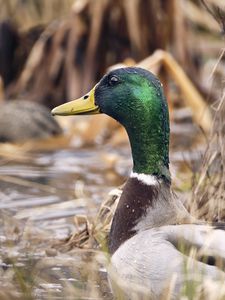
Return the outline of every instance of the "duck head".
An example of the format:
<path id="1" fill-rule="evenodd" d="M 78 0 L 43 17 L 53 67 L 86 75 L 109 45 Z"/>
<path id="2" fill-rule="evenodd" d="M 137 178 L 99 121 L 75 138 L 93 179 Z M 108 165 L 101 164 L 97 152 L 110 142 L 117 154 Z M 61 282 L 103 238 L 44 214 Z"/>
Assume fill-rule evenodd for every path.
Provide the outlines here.
<path id="1" fill-rule="evenodd" d="M 89 93 L 78 99 L 64 104 L 57 107 L 52 110 L 52 115 L 62 115 L 93 114 L 104 113 L 115 119 L 124 126 L 128 134 L 131 146 L 133 159 L 133 172 L 140 174 L 149 174 L 164 178 L 170 182 L 169 163 L 169 119 L 167 103 L 162 89 L 162 85 L 155 75 L 144 69 L 133 67 L 128 67 L 114 70 L 105 75 L 100 81 Z"/>

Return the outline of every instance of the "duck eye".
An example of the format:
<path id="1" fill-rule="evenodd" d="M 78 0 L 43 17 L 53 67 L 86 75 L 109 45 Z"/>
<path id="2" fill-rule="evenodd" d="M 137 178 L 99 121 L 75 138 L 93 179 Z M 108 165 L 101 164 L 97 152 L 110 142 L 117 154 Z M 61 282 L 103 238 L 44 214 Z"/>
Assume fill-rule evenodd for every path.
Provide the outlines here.
<path id="1" fill-rule="evenodd" d="M 114 75 L 109 78 L 109 83 L 111 86 L 115 85 L 120 82 L 119 78 L 116 76 Z"/>

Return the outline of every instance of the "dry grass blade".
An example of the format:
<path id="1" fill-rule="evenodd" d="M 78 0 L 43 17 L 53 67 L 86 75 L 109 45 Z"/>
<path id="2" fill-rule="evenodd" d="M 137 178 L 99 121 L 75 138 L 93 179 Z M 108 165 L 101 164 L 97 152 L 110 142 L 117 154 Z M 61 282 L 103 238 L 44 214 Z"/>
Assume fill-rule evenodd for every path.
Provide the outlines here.
<path id="1" fill-rule="evenodd" d="M 0 77 L 0 103 L 3 101 L 4 97 L 4 91 L 3 82 L 1 76 Z"/>
<path id="2" fill-rule="evenodd" d="M 209 6 L 204 0 L 201 0 L 201 2 L 204 6 L 210 15 L 212 15 L 212 16 L 218 23 L 221 27 L 222 29 L 222 33 L 225 34 L 225 16 L 223 10 L 218 6 L 217 5 L 211 8 Z M 225 5 L 223 8 L 225 9 Z"/>
<path id="3" fill-rule="evenodd" d="M 26 180 L 16 177 L 12 176 L 0 175 L 0 181 L 5 181 L 3 182 L 11 183 L 27 187 L 31 187 L 36 188 L 43 191 L 50 193 L 55 193 L 56 191 L 56 189 L 52 187 L 45 185 L 37 183 L 36 183 Z"/>
<path id="4" fill-rule="evenodd" d="M 64 241 L 57 244 L 53 246 L 61 251 L 65 252 L 74 248 L 96 248 L 100 247 L 105 250 L 107 249 L 107 240 L 108 234 L 110 230 L 112 219 L 117 205 L 122 192 L 122 186 L 121 188 L 115 189 L 109 193 L 107 198 L 103 202 L 99 210 L 97 217 L 93 220 L 90 221 L 86 216 L 75 216 L 75 224 L 77 228 L 77 231 Z"/>
<path id="5" fill-rule="evenodd" d="M 216 32 L 220 31 L 220 27 L 216 20 L 206 11 L 199 8 L 196 4 L 191 1 L 186 1 L 184 5 L 185 7 L 185 9 L 183 10 L 187 18 L 193 22 L 193 23 L 198 24 L 204 27 L 204 28 L 208 28 L 208 30 L 212 30 Z"/>

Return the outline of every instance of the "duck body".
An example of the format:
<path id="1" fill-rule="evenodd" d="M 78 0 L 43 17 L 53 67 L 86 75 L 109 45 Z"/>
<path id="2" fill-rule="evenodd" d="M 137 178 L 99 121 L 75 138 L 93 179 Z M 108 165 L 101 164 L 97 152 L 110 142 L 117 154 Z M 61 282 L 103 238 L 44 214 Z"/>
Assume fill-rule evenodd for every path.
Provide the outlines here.
<path id="1" fill-rule="evenodd" d="M 79 99 L 62 105 L 54 109 L 51 113 L 59 115 L 105 113 L 121 123 L 126 129 L 131 146 L 133 161 L 133 169 L 130 176 L 125 185 L 114 215 L 109 236 L 108 246 L 111 257 L 109 275 L 115 295 L 119 296 L 123 295 L 126 299 L 165 299 L 164 297 L 170 290 L 170 299 L 179 299 L 186 282 L 193 282 L 204 285 L 207 280 L 212 280 L 220 284 L 225 282 L 225 274 L 222 266 L 216 266 L 208 264 L 207 257 L 218 257 L 225 263 L 225 231 L 205 225 L 193 224 L 196 220 L 187 212 L 182 203 L 173 193 L 171 189 L 171 180 L 169 168 L 169 119 L 167 103 L 164 96 L 161 83 L 154 75 L 147 71 L 139 68 L 125 68 L 115 70 L 105 75 L 90 93 Z M 200 251 L 201 255 L 190 256 L 192 249 Z"/>
<path id="2" fill-rule="evenodd" d="M 111 277 L 111 283 L 115 295 L 122 290 L 125 298 L 132 299 L 149 299 L 145 297 L 151 296 L 151 299 L 165 299 L 164 297 L 168 295 L 168 291 L 172 290 L 169 299 L 180 299 L 185 286 L 192 283 L 196 286 L 203 286 L 209 281 L 214 282 L 220 289 L 225 279 L 225 274 L 215 266 L 207 264 L 187 256 L 180 251 L 177 246 L 183 236 L 188 235 L 189 240 L 182 241 L 189 247 L 198 246 L 199 242 L 196 240 L 196 245 L 193 245 L 193 238 L 203 238 L 201 247 L 208 240 L 212 238 L 215 242 L 208 250 L 215 255 L 216 250 L 218 246 L 218 242 L 221 243 L 217 238 L 225 239 L 223 230 L 218 230 L 217 236 L 213 236 L 212 232 L 212 228 L 202 225 L 194 225 L 191 227 L 189 225 L 170 225 L 158 227 L 142 231 L 131 238 L 121 245 L 111 258 L 111 266 L 109 270 Z M 224 252 L 224 244 L 222 250 Z"/>
<path id="3" fill-rule="evenodd" d="M 211 226 L 196 224 L 192 224 L 195 220 L 191 217 L 182 204 L 171 191 L 170 184 L 162 179 L 158 179 L 151 175 L 146 176 L 132 173 L 130 177 L 125 185 L 116 210 L 111 229 L 109 239 L 109 250 L 111 254 L 111 266 L 109 270 L 113 289 L 115 294 L 121 295 L 121 289 L 125 298 L 132 299 L 146 299 L 150 294 L 152 299 L 163 299 L 173 284 L 173 290 L 170 299 L 175 299 L 181 295 L 183 287 L 192 281 L 196 284 L 203 284 L 203 276 L 205 281 L 210 280 L 217 282 L 219 287 L 221 280 L 225 281 L 225 273 L 216 267 L 203 262 L 209 256 L 217 256 L 225 262 L 225 232 L 222 230 L 216 230 Z M 181 251 L 185 249 L 188 254 L 192 247 L 199 250 L 204 246 L 205 247 L 199 260 L 189 257 Z M 143 195 L 145 200 L 145 205 L 140 205 L 143 201 Z M 184 272 L 187 267 L 188 271 Z"/>

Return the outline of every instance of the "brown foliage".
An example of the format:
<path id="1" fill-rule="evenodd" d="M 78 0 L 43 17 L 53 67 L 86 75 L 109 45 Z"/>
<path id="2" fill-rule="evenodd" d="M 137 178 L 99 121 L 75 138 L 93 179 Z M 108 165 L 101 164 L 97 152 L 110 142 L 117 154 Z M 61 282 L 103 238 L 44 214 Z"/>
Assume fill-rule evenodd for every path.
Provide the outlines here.
<path id="1" fill-rule="evenodd" d="M 86 91 L 103 75 L 108 67 L 131 57 L 136 61 L 140 60 L 151 54 L 157 49 L 165 49 L 170 46 L 174 48 L 177 58 L 190 73 L 194 66 L 190 57 L 188 47 L 186 47 L 186 27 L 179 3 L 174 0 L 166 1 L 148 1 L 138 0 L 132 1 L 120 0 L 112 1 L 100 0 L 98 1 L 75 1 L 71 15 L 68 20 L 51 23 L 43 32 L 32 49 L 25 66 L 18 80 L 12 81 L 12 85 L 7 90 L 7 95 L 11 98 L 19 95 L 52 107 L 77 96 Z M 180 18 L 176 18 L 178 10 Z"/>

